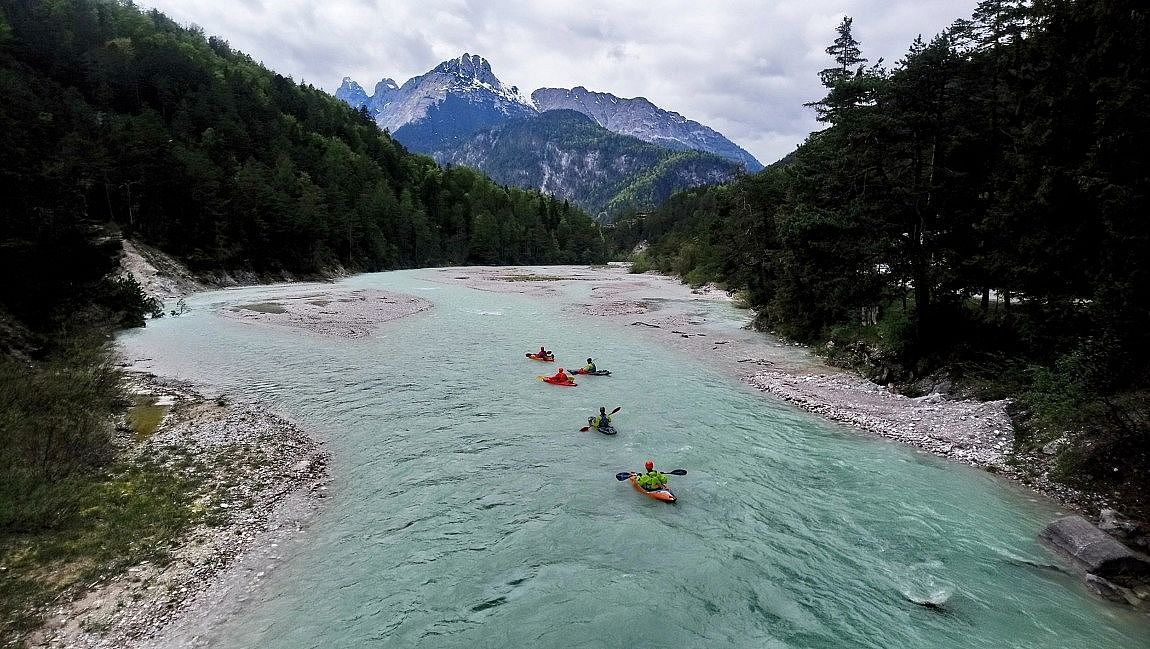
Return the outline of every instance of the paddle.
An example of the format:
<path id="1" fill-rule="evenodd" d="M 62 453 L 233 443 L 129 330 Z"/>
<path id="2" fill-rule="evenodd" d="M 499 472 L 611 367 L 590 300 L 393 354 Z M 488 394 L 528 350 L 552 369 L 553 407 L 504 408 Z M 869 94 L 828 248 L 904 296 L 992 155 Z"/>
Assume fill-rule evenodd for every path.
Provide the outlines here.
<path id="1" fill-rule="evenodd" d="M 668 475 L 684 476 L 688 474 L 685 469 L 678 469 L 666 472 L 662 472 Z M 631 472 L 620 472 L 615 476 L 617 480 L 622 481 L 626 480 L 630 478 Z"/>
<path id="2" fill-rule="evenodd" d="M 621 410 L 621 406 L 617 407 L 609 413 L 608 412 L 608 416 L 613 415 Z M 586 426 L 581 428 L 579 432 L 587 432 L 590 428 L 590 426 Z"/>

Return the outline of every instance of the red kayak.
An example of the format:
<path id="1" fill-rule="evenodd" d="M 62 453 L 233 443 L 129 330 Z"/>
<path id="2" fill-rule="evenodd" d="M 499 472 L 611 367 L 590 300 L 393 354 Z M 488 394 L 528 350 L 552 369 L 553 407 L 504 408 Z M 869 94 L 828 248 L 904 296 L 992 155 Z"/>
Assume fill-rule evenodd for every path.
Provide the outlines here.
<path id="1" fill-rule="evenodd" d="M 568 387 L 574 387 L 578 384 L 571 380 L 564 382 L 557 380 L 552 377 L 540 375 L 536 377 L 542 381 L 550 384 L 559 386 Z"/>
<path id="2" fill-rule="evenodd" d="M 539 361 L 544 362 L 554 362 L 555 358 L 553 355 L 542 357 L 537 354 L 527 353 L 526 357 L 530 359 Z"/>
<path id="3" fill-rule="evenodd" d="M 669 489 L 665 487 L 655 490 L 647 490 L 640 486 L 637 482 L 639 474 L 631 472 L 629 480 L 635 490 L 653 499 L 672 503 L 676 501 L 676 497 Z"/>

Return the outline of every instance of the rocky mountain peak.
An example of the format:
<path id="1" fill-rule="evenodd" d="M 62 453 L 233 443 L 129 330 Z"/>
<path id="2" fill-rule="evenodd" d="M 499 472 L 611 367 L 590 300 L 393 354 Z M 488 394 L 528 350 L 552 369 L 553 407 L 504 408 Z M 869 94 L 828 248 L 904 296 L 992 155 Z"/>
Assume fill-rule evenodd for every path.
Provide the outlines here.
<path id="1" fill-rule="evenodd" d="M 398 84 L 393 79 L 385 78 L 376 84 L 374 90 L 374 94 L 377 98 L 382 93 L 388 93 L 397 91 L 399 88 Z"/>
<path id="2" fill-rule="evenodd" d="M 367 104 L 370 98 L 362 86 L 349 77 L 344 77 L 340 86 L 335 92 L 335 96 L 355 108 L 359 108 Z"/>
<path id="3" fill-rule="evenodd" d="M 493 73 L 489 61 L 478 55 L 464 54 L 460 57 L 440 63 L 433 71 L 441 73 L 452 74 L 464 80 L 476 80 L 497 87 L 502 86 L 499 80 Z"/>

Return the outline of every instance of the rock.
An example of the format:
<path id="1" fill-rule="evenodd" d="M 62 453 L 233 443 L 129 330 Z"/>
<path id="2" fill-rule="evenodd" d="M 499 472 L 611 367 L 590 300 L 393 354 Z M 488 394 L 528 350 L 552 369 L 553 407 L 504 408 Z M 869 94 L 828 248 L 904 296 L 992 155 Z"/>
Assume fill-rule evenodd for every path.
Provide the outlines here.
<path id="1" fill-rule="evenodd" d="M 1042 450 L 1046 455 L 1056 455 L 1067 442 L 1066 438 L 1060 438 L 1043 445 Z"/>
<path id="2" fill-rule="evenodd" d="M 1050 523 L 1039 535 L 1040 540 L 1069 556 L 1080 569 L 1094 576 L 1125 586 L 1134 586 L 1150 580 L 1150 559 L 1131 550 L 1079 516 L 1074 515 L 1061 518 Z"/>
<path id="3" fill-rule="evenodd" d="M 1136 535 L 1139 530 L 1139 526 L 1122 516 L 1117 510 L 1108 508 L 1100 510 L 1100 518 L 1098 528 L 1116 537 L 1124 539 Z"/>
<path id="4" fill-rule="evenodd" d="M 1111 600 L 1120 601 L 1124 600 L 1121 588 L 1115 584 L 1094 574 L 1087 574 L 1086 579 L 1087 585 L 1096 593 L 1101 596 Z"/>

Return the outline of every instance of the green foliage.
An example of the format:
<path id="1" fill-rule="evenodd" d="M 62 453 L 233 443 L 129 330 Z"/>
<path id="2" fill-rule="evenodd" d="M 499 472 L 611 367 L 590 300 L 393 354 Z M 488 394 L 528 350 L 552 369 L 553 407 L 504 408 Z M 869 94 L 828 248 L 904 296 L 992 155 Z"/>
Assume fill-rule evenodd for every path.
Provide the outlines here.
<path id="1" fill-rule="evenodd" d="M 111 351 L 102 340 L 81 339 L 68 341 L 44 361 L 32 363 L 0 358 L 0 479 L 4 484 L 0 505 L 0 530 L 50 527 L 58 511 L 48 508 L 33 515 L 23 514 L 14 499 L 29 485 L 42 484 L 85 471 L 110 461 L 109 414 L 122 405 L 121 374 L 113 364 Z"/>
<path id="2" fill-rule="evenodd" d="M 1055 436 L 1070 431 L 1073 443 L 1064 465 L 1099 476 L 1102 464 L 1114 461 L 1108 472 L 1134 485 L 1150 466 L 1137 444 L 1145 445 L 1146 418 L 1135 399 L 1150 386 L 1150 224 L 1150 130 L 1150 106 L 1143 100 L 1150 87 L 1150 13 L 1131 1 L 1046 3 L 986 0 L 969 19 L 927 42 L 919 38 L 892 68 L 867 67 L 848 18 L 828 52 L 835 63 L 821 74 L 828 95 L 813 104 L 827 128 L 813 134 L 796 152 L 755 176 L 674 196 L 652 213 L 629 215 L 613 224 L 613 243 L 620 252 L 649 241 L 647 266 L 675 272 L 692 282 L 717 280 L 746 293 L 758 312 L 757 324 L 788 338 L 813 343 L 832 341 L 835 359 L 872 375 L 909 382 L 944 371 L 978 394 L 996 398 L 1025 395 L 1037 427 Z"/>
<path id="3" fill-rule="evenodd" d="M 191 466 L 179 471 L 153 460 L 139 458 L 130 462 L 118 462 L 100 470 L 89 470 L 58 477 L 50 481 L 13 482 L 8 474 L 0 484 L 0 516 L 7 522 L 0 530 L 0 562 L 6 569 L 0 575 L 0 646 L 18 646 L 21 635 L 41 624 L 44 607 L 68 591 L 145 560 L 163 562 L 167 548 L 194 525 L 209 518 L 211 511 L 196 503 L 202 483 L 202 467 Z"/>
<path id="4" fill-rule="evenodd" d="M 583 212 L 535 192 L 504 188 L 465 168 L 439 169 L 430 158 L 410 155 L 361 113 L 317 89 L 273 73 L 219 40 L 178 26 L 158 12 L 143 13 L 127 2 L 68 0 L 46 4 L 3 1 L 12 36 L 0 53 L 0 86 L 7 98 L 0 110 L 0 136 L 6 155 L 0 165 L 0 192 L 6 196 L 0 234 L 15 235 L 36 268 L 73 278 L 80 261 L 70 261 L 59 237 L 44 237 L 45 227 L 82 234 L 94 223 L 113 223 L 125 233 L 183 259 L 197 272 L 244 271 L 314 275 L 340 269 L 361 270 L 462 263 L 547 263 L 605 259 L 596 227 Z M 91 260 L 83 265 L 98 279 L 107 273 Z M 570 237 L 559 235 L 561 221 L 567 222 Z"/>

